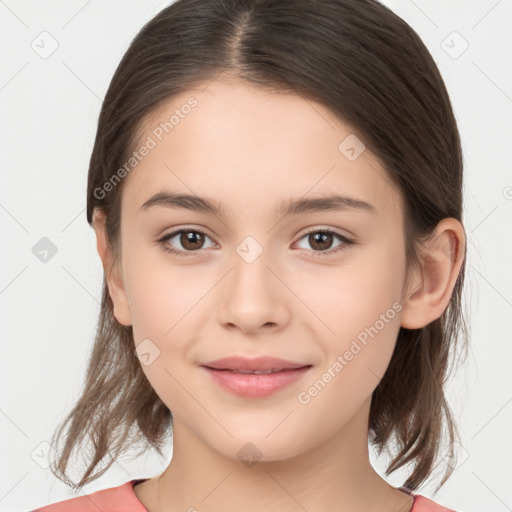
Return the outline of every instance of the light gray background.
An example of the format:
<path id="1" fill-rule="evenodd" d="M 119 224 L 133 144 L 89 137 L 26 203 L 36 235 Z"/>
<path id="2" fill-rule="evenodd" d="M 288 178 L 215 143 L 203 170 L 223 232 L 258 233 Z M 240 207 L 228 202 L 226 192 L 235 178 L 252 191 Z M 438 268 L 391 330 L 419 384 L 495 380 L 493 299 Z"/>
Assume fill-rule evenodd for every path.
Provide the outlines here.
<path id="1" fill-rule="evenodd" d="M 2 330 L 0 426 L 1 432 L 0 511 L 25 511 L 74 496 L 44 466 L 51 434 L 80 393 L 99 308 L 102 270 L 92 229 L 87 225 L 85 214 L 87 169 L 101 102 L 117 64 L 141 26 L 169 3 L 155 0 L 95 0 L 52 1 L 0 0 L 0 35 L 2 62 L 0 80 L 0 167 L 1 177 L 0 200 L 0 309 Z M 512 99 L 512 1 L 386 0 L 386 4 L 418 31 L 440 68 L 452 98 L 463 142 L 465 161 L 465 224 L 468 236 L 466 303 L 471 317 L 471 349 L 467 364 L 450 383 L 449 396 L 464 435 L 461 464 L 434 499 L 461 512 L 512 511 L 512 444 L 509 437 L 512 424 L 511 336 L 509 323 L 512 313 L 512 161 L 510 150 Z M 83 491 L 87 493 L 123 483 L 132 478 L 153 476 L 164 470 L 172 451 L 163 461 L 150 453 L 145 460 L 123 461 Z M 47 237 L 57 246 L 57 253 L 43 264 L 31 250 L 42 237 Z M 396 486 L 403 482 L 400 472 L 388 480 Z M 40 54 L 51 49 L 53 39 L 59 46 L 51 56 Z M 418 492 L 432 497 L 432 487 L 427 485 Z M 381 470 L 385 461 L 375 462 Z"/>

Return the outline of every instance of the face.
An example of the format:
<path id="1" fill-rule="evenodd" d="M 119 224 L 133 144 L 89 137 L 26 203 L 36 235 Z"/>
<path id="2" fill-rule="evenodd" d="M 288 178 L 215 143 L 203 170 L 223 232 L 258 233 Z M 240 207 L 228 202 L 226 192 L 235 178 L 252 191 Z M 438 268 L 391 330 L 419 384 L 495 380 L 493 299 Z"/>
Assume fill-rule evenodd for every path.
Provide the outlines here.
<path id="1" fill-rule="evenodd" d="M 143 348 L 142 368 L 153 388 L 181 425 L 218 452 L 235 459 L 246 442 L 257 446 L 263 460 L 278 460 L 298 455 L 342 432 L 369 401 L 391 358 L 400 326 L 400 312 L 405 273 L 402 201 L 381 165 L 368 149 L 358 146 L 350 128 L 323 106 L 297 95 L 266 92 L 243 83 L 215 81 L 203 90 L 194 89 L 173 98 L 153 114 L 140 141 L 150 148 L 123 182 L 121 221 L 121 292 L 114 298 L 116 319 L 133 327 L 135 345 Z M 227 356 L 280 358 L 308 367 L 275 391 L 243 394 L 218 383 L 219 373 L 201 366 Z M 219 209 L 190 208 L 194 201 L 153 200 L 142 206 L 156 194 L 188 194 Z M 362 202 L 352 203 L 310 201 L 338 195 Z M 303 201 L 302 207 L 285 211 L 294 201 Z M 270 385 L 272 377 L 261 377 L 260 386 Z M 165 124 L 177 109 L 172 128 Z M 246 383 L 257 376 L 239 377 Z"/>

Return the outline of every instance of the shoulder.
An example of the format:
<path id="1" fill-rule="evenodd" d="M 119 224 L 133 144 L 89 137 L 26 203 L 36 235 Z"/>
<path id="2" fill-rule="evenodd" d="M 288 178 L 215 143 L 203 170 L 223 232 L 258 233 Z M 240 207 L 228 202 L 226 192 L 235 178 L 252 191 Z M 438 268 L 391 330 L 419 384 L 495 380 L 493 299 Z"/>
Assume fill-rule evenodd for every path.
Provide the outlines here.
<path id="1" fill-rule="evenodd" d="M 413 494 L 414 498 L 414 503 L 412 508 L 410 512 L 456 512 L 452 509 L 449 509 L 421 495 Z"/>
<path id="2" fill-rule="evenodd" d="M 142 480 L 131 480 L 119 486 L 101 490 L 95 492 L 90 494 L 76 497 L 35 509 L 30 512 L 98 512 L 99 509 L 103 512 L 148 512 L 142 504 L 137 498 L 133 490 L 133 486 Z"/>

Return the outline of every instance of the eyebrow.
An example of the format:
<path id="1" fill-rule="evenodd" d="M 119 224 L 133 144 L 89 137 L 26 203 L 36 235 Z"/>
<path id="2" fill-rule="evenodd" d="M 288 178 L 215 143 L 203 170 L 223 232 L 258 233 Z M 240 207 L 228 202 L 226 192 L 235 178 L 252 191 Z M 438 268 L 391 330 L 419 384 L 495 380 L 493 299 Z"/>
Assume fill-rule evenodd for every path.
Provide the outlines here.
<path id="1" fill-rule="evenodd" d="M 374 214 L 377 214 L 376 208 L 368 202 L 347 196 L 343 196 L 335 194 L 329 194 L 316 197 L 308 197 L 283 201 L 275 210 L 275 215 L 282 216 L 295 215 L 309 213 L 327 212 L 348 211 L 358 210 Z M 221 217 L 225 216 L 223 206 L 213 199 L 189 194 L 162 191 L 151 196 L 138 210 L 146 211 L 154 207 L 159 206 L 174 209 L 184 209 L 201 213 L 207 213 L 217 215 Z"/>

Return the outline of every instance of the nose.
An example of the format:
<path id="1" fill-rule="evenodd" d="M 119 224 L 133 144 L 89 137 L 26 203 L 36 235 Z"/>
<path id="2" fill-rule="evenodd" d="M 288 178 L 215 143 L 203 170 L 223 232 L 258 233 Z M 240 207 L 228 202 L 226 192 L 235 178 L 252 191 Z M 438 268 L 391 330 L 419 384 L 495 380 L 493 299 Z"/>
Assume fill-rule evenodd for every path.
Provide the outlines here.
<path id="1" fill-rule="evenodd" d="M 291 293 L 283 282 L 283 276 L 279 276 L 279 270 L 274 268 L 264 252 L 251 263 L 236 254 L 232 260 L 234 265 L 224 280 L 219 290 L 218 302 L 219 306 L 218 311 L 219 322 L 226 328 L 232 330 L 238 329 L 245 334 L 257 334 L 261 331 L 266 333 L 283 329 L 289 323 L 290 315 L 289 305 L 291 301 Z"/>

